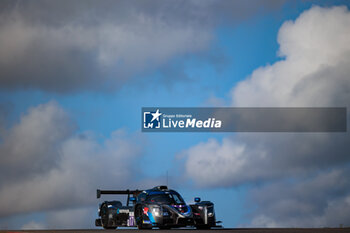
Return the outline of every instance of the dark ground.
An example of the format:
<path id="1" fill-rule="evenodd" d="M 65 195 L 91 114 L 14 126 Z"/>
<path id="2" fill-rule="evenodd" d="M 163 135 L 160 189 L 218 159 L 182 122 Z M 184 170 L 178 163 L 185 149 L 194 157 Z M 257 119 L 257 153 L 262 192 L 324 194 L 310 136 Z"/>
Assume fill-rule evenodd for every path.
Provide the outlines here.
<path id="1" fill-rule="evenodd" d="M 0 230 L 0 233 L 14 233 L 18 232 L 39 233 L 92 233 L 96 232 L 103 233 L 119 233 L 117 232 L 126 233 L 155 233 L 159 232 L 178 233 L 207 233 L 211 232 L 215 233 L 220 233 L 220 231 L 223 233 L 350 233 L 350 228 L 230 228 L 230 229 L 227 228 L 223 229 L 202 230 L 188 229 L 161 230 L 156 229 L 152 230 L 145 230 L 125 229 L 109 230 L 95 229 L 83 230 L 85 229 L 77 230 L 79 229 L 69 230 Z"/>

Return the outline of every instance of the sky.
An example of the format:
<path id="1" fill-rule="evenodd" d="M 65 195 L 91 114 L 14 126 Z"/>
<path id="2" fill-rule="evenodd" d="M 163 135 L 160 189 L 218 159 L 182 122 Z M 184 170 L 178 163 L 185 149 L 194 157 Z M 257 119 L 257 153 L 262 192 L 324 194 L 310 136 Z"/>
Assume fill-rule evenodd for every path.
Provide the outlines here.
<path id="1" fill-rule="evenodd" d="M 181 193 L 188 204 L 196 197 L 214 202 L 218 221 L 223 221 L 223 227 L 325 227 L 350 226 L 350 164 L 350 137 L 348 133 L 141 133 L 140 120 L 141 107 L 348 107 L 350 100 L 350 5 L 348 1 L 227 1 L 195 0 L 163 1 L 159 0 L 137 1 L 78 0 L 68 1 L 0 1 L 0 229 L 93 228 L 100 200 L 96 199 L 96 189 L 144 189 L 167 183 Z"/>

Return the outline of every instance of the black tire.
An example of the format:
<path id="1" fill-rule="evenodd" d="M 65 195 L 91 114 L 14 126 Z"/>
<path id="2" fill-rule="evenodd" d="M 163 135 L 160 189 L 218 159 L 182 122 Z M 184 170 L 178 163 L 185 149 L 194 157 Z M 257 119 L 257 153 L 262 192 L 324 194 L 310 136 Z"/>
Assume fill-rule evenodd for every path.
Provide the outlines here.
<path id="1" fill-rule="evenodd" d="M 101 224 L 104 229 L 108 229 L 108 207 L 107 209 L 106 205 L 102 205 L 100 210 L 101 212 L 100 211 L 101 217 Z"/>
<path id="2" fill-rule="evenodd" d="M 201 225 L 203 226 L 196 226 L 196 229 L 199 230 L 207 230 L 211 229 L 211 226 L 205 225 Z"/>
<path id="3" fill-rule="evenodd" d="M 142 208 L 140 207 L 141 206 L 137 207 L 136 212 L 136 223 L 137 227 L 139 230 L 144 229 L 143 226 L 142 221 L 143 223 Z"/>
<path id="4" fill-rule="evenodd" d="M 105 206 L 107 205 L 103 205 L 102 207 L 101 205 L 101 224 L 104 229 L 115 229 L 118 227 L 110 226 L 108 224 L 108 218 L 109 212 L 107 207 Z"/>
<path id="5" fill-rule="evenodd" d="M 99 219 L 96 219 L 95 222 L 95 226 L 101 227 L 102 225 L 100 217 Z"/>

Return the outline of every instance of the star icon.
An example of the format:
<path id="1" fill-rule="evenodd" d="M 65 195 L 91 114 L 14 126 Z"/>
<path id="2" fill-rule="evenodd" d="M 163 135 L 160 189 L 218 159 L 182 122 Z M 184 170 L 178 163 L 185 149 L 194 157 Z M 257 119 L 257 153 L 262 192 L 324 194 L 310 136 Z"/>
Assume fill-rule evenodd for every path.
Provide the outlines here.
<path id="1" fill-rule="evenodd" d="M 159 121 L 159 116 L 163 114 L 161 113 L 159 113 L 159 109 L 157 109 L 156 113 L 151 113 L 153 117 L 151 121 L 152 122 L 155 120 Z"/>

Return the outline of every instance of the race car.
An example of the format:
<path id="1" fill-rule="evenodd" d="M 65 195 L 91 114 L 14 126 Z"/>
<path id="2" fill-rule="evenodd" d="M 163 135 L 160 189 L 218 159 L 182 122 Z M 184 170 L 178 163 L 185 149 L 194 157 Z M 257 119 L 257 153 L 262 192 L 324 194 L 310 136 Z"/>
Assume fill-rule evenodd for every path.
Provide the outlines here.
<path id="1" fill-rule="evenodd" d="M 146 190 L 97 190 L 97 199 L 103 194 L 123 194 L 128 195 L 126 206 L 123 206 L 120 201 L 106 201 L 100 204 L 98 214 L 100 218 L 96 219 L 95 224 L 97 226 L 101 226 L 106 229 L 115 229 L 120 226 L 127 227 L 137 226 L 140 229 L 150 229 L 154 227 L 158 227 L 161 229 L 166 229 L 190 226 L 193 226 L 199 229 L 209 229 L 216 226 L 216 219 L 213 202 L 207 201 L 201 201 L 198 197 L 194 199 L 195 203 L 190 205 L 187 205 L 179 193 L 174 190 L 166 188 L 168 186 L 159 186 Z"/>

